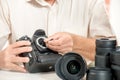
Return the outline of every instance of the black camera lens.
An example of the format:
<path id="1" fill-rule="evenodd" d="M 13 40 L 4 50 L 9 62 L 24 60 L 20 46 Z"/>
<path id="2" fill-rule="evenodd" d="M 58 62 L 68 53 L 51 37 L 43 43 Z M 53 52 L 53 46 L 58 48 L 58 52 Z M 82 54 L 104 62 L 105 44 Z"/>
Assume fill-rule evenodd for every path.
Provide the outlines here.
<path id="1" fill-rule="evenodd" d="M 111 64 L 110 65 L 110 61 L 109 58 L 110 60 L 109 56 L 111 55 L 101 56 L 103 55 L 95 55 L 95 66 L 98 67 L 105 68 L 109 68 Z"/>
<path id="2" fill-rule="evenodd" d="M 76 74 L 80 71 L 81 67 L 79 63 L 77 61 L 73 60 L 74 61 L 70 61 L 67 66 L 68 72 L 72 74 Z"/>
<path id="3" fill-rule="evenodd" d="M 87 65 L 85 61 L 82 57 L 82 56 L 79 55 L 75 53 L 71 52 L 70 52 L 66 54 L 59 59 L 58 60 L 55 65 L 55 70 L 57 74 L 61 79 L 66 80 L 79 80 L 83 78 L 87 70 Z"/>
<path id="4" fill-rule="evenodd" d="M 120 46 L 117 46 L 116 49 L 116 51 L 115 51 L 110 55 L 111 67 L 115 80 L 120 80 L 120 75 L 119 77 L 120 71 Z"/>
<path id="5" fill-rule="evenodd" d="M 98 67 L 106 68 L 110 68 L 110 54 L 114 51 L 116 50 L 116 40 L 113 38 L 108 39 L 110 38 L 103 38 L 101 39 L 97 39 L 96 42 L 96 51 L 95 62 L 95 66 Z"/>
<path id="6" fill-rule="evenodd" d="M 110 69 L 108 68 L 103 68 L 93 67 L 89 69 L 87 73 L 87 79 L 85 80 L 113 80 L 112 73 Z"/>
<path id="7" fill-rule="evenodd" d="M 112 64 L 114 65 L 111 65 L 112 70 L 114 78 L 116 79 L 114 80 L 120 80 L 120 66 L 116 65 Z"/>
<path id="8" fill-rule="evenodd" d="M 120 51 L 114 51 L 110 56 L 110 60 L 112 64 L 119 65 L 120 67 Z"/>
<path id="9" fill-rule="evenodd" d="M 101 39 L 97 39 L 96 42 L 96 55 L 104 55 L 104 56 L 109 54 L 110 53 L 112 52 L 110 51 L 115 51 L 116 47 L 116 40 L 112 38 L 113 39 L 103 38 Z"/>

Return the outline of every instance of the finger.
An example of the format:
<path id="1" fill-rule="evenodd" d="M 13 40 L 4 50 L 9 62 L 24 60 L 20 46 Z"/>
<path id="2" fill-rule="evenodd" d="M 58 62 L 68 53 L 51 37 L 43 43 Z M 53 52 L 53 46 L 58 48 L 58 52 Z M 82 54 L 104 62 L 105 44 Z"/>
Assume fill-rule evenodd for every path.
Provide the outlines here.
<path id="1" fill-rule="evenodd" d="M 50 46 L 56 46 L 60 47 L 61 45 L 61 48 L 72 47 L 73 45 L 73 43 L 71 42 L 65 42 L 62 40 L 54 40 L 52 41 L 48 41 L 46 44 L 46 46 L 52 47 Z"/>
<path id="2" fill-rule="evenodd" d="M 50 36 L 44 40 L 46 42 L 54 40 L 58 40 L 60 36 L 56 34 L 55 34 L 51 36 Z"/>
<path id="3" fill-rule="evenodd" d="M 52 41 L 53 40 L 52 36 L 51 38 L 48 38 L 44 39 L 44 42 Z"/>
<path id="4" fill-rule="evenodd" d="M 51 45 L 46 45 L 47 47 L 55 51 L 60 52 L 72 51 L 72 44 L 68 44 L 66 45 L 57 46 Z"/>
<path id="5" fill-rule="evenodd" d="M 14 43 L 10 46 L 13 48 L 15 48 L 23 46 L 28 46 L 32 44 L 28 41 L 19 41 Z"/>
<path id="6" fill-rule="evenodd" d="M 64 48 L 59 46 L 55 46 L 49 45 L 49 48 L 52 50 L 56 51 L 60 53 L 65 53 L 73 51 L 72 50 L 72 48 L 70 47 L 66 47 Z"/>
<path id="7" fill-rule="evenodd" d="M 17 63 L 28 63 L 29 62 L 29 58 L 27 57 L 22 57 L 17 56 L 16 58 L 15 56 L 12 60 L 11 58 L 12 62 Z"/>
<path id="8" fill-rule="evenodd" d="M 53 45 L 45 45 L 50 49 L 56 51 L 61 49 L 61 46 Z"/>
<path id="9" fill-rule="evenodd" d="M 47 44 L 50 45 L 54 46 L 58 46 L 62 45 L 63 41 L 62 43 L 62 40 L 51 40 L 53 41 L 48 41 Z"/>
<path id="10" fill-rule="evenodd" d="M 72 52 L 72 48 L 68 48 L 66 49 L 62 49 L 57 51 L 57 52 L 62 53 Z"/>
<path id="11" fill-rule="evenodd" d="M 32 47 L 18 47 L 20 48 L 16 48 L 12 50 L 12 54 L 18 55 L 19 54 L 27 52 L 31 52 L 32 51 Z"/>
<path id="12" fill-rule="evenodd" d="M 11 63 L 9 67 L 12 71 L 16 71 L 23 72 L 27 72 L 24 67 L 19 66 L 16 64 Z"/>

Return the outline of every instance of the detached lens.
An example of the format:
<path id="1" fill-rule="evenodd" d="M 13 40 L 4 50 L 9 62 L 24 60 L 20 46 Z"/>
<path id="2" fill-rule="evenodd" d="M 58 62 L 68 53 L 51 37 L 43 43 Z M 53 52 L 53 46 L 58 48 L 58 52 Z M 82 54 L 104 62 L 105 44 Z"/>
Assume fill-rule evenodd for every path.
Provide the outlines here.
<path id="1" fill-rule="evenodd" d="M 116 40 L 113 38 L 108 39 L 110 38 L 106 39 L 108 38 L 103 38 L 101 39 L 97 39 L 96 42 L 96 51 L 95 62 L 95 66 L 98 67 L 106 68 L 110 68 L 110 54 L 114 51 L 116 50 Z"/>
<path id="2" fill-rule="evenodd" d="M 79 55 L 75 53 L 71 52 L 69 53 L 68 53 L 63 56 L 56 62 L 55 69 L 56 72 L 59 77 L 64 80 L 79 80 L 83 78 L 87 70 L 87 65 L 85 61 L 82 57 L 82 56 Z"/>
<path id="3" fill-rule="evenodd" d="M 93 67 L 89 69 L 87 73 L 87 79 L 85 80 L 113 80 L 111 69 L 107 68 L 103 68 Z"/>

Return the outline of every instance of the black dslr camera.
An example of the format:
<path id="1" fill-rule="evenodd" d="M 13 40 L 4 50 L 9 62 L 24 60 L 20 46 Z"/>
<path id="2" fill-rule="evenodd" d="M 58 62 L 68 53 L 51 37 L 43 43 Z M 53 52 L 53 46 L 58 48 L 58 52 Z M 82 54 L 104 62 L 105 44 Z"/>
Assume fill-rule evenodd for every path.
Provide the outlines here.
<path id="1" fill-rule="evenodd" d="M 85 61 L 82 57 L 83 56 L 78 55 L 77 53 L 71 52 L 66 53 L 64 56 L 62 56 L 57 52 L 53 51 L 46 47 L 46 46 L 43 40 L 47 37 L 44 31 L 40 29 L 36 31 L 33 36 L 31 40 L 28 36 L 24 36 L 22 37 L 17 41 L 26 40 L 27 40 L 31 42 L 31 45 L 33 49 L 32 52 L 26 53 L 21 53 L 20 56 L 25 57 L 29 57 L 30 61 L 28 63 L 24 63 L 24 65 L 27 71 L 31 73 L 42 72 L 54 71 L 54 69 L 56 73 L 61 79 L 66 80 L 79 80 L 83 78 L 87 70 L 87 65 Z"/>
<path id="2" fill-rule="evenodd" d="M 30 61 L 28 63 L 24 63 L 24 65 L 27 71 L 32 73 L 41 72 L 45 72 L 52 71 L 54 70 L 54 66 L 58 58 L 62 56 L 61 55 L 54 51 L 49 49 L 50 48 L 47 48 L 44 42 L 44 39 L 47 38 L 47 37 L 44 31 L 40 29 L 36 31 L 33 36 L 32 39 L 27 36 L 25 36 L 21 37 L 18 41 L 25 40 L 27 40 L 31 42 L 31 45 L 33 49 L 32 52 L 26 53 L 19 54 L 21 55 L 19 56 L 25 57 L 29 57 Z"/>

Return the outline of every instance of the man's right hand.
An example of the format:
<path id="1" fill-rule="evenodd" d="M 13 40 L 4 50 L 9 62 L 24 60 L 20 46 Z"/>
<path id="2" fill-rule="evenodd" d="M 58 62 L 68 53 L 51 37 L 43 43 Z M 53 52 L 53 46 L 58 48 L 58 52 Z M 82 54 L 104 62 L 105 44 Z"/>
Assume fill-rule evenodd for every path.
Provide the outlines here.
<path id="1" fill-rule="evenodd" d="M 0 52 L 0 69 L 6 69 L 14 71 L 25 72 L 26 72 L 25 68 L 21 66 L 17 65 L 19 64 L 22 63 L 26 63 L 29 62 L 29 58 L 27 57 L 23 57 L 17 56 L 20 54 L 25 52 L 29 52 L 32 51 L 32 47 L 30 45 L 32 44 L 28 41 L 20 41 L 16 42 L 10 45 L 5 49 L 1 51 Z"/>

